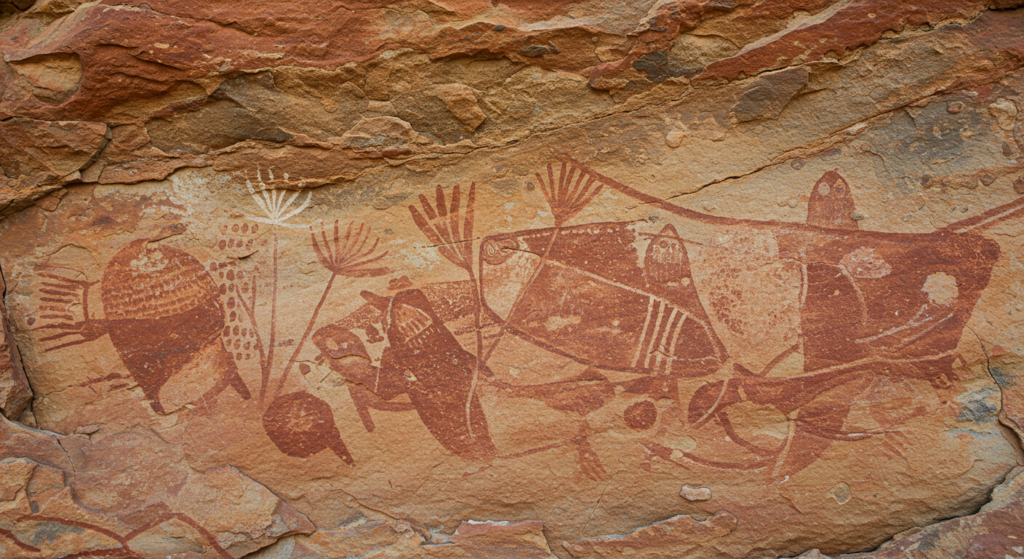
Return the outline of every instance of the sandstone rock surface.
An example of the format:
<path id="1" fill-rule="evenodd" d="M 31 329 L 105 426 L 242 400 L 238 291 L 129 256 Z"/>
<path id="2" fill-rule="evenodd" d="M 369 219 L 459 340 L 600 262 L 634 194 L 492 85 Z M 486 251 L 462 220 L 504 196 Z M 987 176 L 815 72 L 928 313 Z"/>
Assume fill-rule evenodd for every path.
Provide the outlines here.
<path id="1" fill-rule="evenodd" d="M 115 557 L 119 558 L 494 557 L 539 558 L 1024 557 L 1024 7 L 1017 0 L 650 0 L 623 3 L 604 0 L 348 0 L 314 3 L 154 0 L 18 0 L 0 8 L 0 558 Z"/>

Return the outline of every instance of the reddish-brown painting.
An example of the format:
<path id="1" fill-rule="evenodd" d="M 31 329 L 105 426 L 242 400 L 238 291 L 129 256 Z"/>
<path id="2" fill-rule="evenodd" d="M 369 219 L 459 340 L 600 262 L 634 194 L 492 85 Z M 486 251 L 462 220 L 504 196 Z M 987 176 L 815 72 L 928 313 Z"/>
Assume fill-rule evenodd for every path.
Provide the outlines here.
<path id="1" fill-rule="evenodd" d="M 355 385 L 349 390 L 368 431 L 375 429 L 369 410 L 416 413 L 441 446 L 466 459 L 486 462 L 575 444 L 584 473 L 597 479 L 603 474 L 600 459 L 586 448 L 587 416 L 623 393 L 650 397 L 630 404 L 622 413 L 624 424 L 641 435 L 656 425 L 660 411 L 653 401 L 667 396 L 686 413 L 674 414 L 687 432 L 721 429 L 737 448 L 727 456 L 673 453 L 655 439 L 637 439 L 652 454 L 683 465 L 728 469 L 768 470 L 781 479 L 802 470 L 835 443 L 851 443 L 877 436 L 898 436 L 898 421 L 869 433 L 844 429 L 851 407 L 863 394 L 889 390 L 892 398 L 904 397 L 902 379 L 921 379 L 940 389 L 957 380 L 953 368 L 964 327 L 999 258 L 999 245 L 979 234 L 988 226 L 1023 213 L 1021 199 L 929 234 L 893 234 L 859 230 L 851 188 L 837 171 L 830 171 L 811 187 L 807 224 L 731 219 L 702 214 L 649 197 L 567 157 L 536 177 L 556 222 L 554 227 L 491 235 L 481 239 L 477 263 L 469 249 L 472 240 L 475 186 L 470 188 L 466 206 L 460 208 L 460 188 L 454 186 L 449 200 L 438 186 L 435 204 L 423 196 L 410 209 L 411 217 L 445 259 L 465 271 L 467 281 L 425 285 L 386 297 L 364 291 L 367 304 L 348 318 L 319 330 L 313 339 L 338 373 Z M 757 233 L 774 243 L 778 260 L 798 269 L 798 334 L 785 349 L 757 370 L 731 357 L 707 311 L 689 253 L 695 246 L 678 233 L 689 224 Z M 492 442 L 478 392 L 486 385 L 503 398 L 533 399 L 579 419 L 580 434 L 566 441 L 504 455 Z M 516 384 L 495 377 L 487 363 L 505 335 L 516 337 L 535 347 L 587 366 L 585 372 L 537 384 Z M 682 219 L 651 233 L 630 222 L 567 224 L 603 189 L 613 189 Z M 768 446 L 744 439 L 730 418 L 729 408 L 743 402 L 774 408 L 786 418 L 789 433 L 777 444 Z M 379 326 L 387 342 L 376 366 L 355 331 L 374 337 Z M 803 357 L 803 374 L 793 377 L 772 376 L 774 366 L 796 354 Z M 448 326 L 472 316 L 473 341 L 463 347 Z M 678 381 L 710 375 L 730 377 L 705 383 L 689 394 L 679 392 Z"/>
<path id="2" fill-rule="evenodd" d="M 444 452 L 482 468 L 542 452 L 571 452 L 585 478 L 602 479 L 607 471 L 590 441 L 596 420 L 606 423 L 612 413 L 646 455 L 688 468 L 764 470 L 781 479 L 803 470 L 833 446 L 879 437 L 900 438 L 900 425 L 914 414 L 890 415 L 870 430 L 847 427 L 852 407 L 863 398 L 900 400 L 912 391 L 910 380 L 944 391 L 958 381 L 954 368 L 962 332 L 1000 257 L 999 245 L 981 235 L 987 227 L 1024 213 L 1023 198 L 929 233 L 881 233 L 860 228 L 852 188 L 836 169 L 809 185 L 806 223 L 736 219 L 705 214 L 652 197 L 563 156 L 534 176 L 554 225 L 479 236 L 477 185 L 441 187 L 409 204 L 407 218 L 460 280 L 419 282 L 406 276 L 390 279 L 387 289 L 363 289 L 356 310 L 338 317 L 328 302 L 340 282 L 391 275 L 389 256 L 365 223 L 300 226 L 288 221 L 308 208 L 312 195 L 278 189 L 260 176 L 246 187 L 264 215 L 221 229 L 220 251 L 264 251 L 268 271 L 240 269 L 237 261 L 203 263 L 187 252 L 155 239 L 141 238 L 118 250 L 95 282 L 45 268 L 39 298 L 46 351 L 57 352 L 107 335 L 131 378 L 157 413 L 165 413 L 160 390 L 187 367 L 201 367 L 213 380 L 193 404 L 203 412 L 228 388 L 256 404 L 263 432 L 281 454 L 304 459 L 328 450 L 350 466 L 365 459 L 343 442 L 342 432 L 353 433 L 336 399 L 329 401 L 305 380 L 319 364 L 339 378 L 366 437 L 378 432 L 379 414 L 413 414 Z M 309 229 L 307 252 L 329 276 L 300 336 L 282 341 L 280 313 L 290 296 L 282 290 L 282 235 L 301 227 Z M 661 220 L 572 223 L 603 192 L 618 192 L 661 213 Z M 505 422 L 519 405 L 541 405 L 557 418 L 558 428 L 515 444 L 494 435 L 496 412 Z M 778 269 L 773 289 L 795 303 L 761 316 L 743 315 L 744 300 L 760 297 L 743 286 L 752 265 Z M 743 406 L 770 410 L 785 421 L 785 435 L 774 438 L 746 433 Z M 518 380 L 507 362 L 539 356 L 563 362 L 559 369 Z M 672 449 L 663 437 L 668 432 L 728 441 L 708 452 Z M 89 313 L 89 290 L 98 283 L 103 318 Z M 775 352 L 753 358 L 747 340 Z M 243 381 L 240 362 L 259 376 Z M 742 239 L 733 247 L 713 237 Z"/>
<path id="3" fill-rule="evenodd" d="M 249 390 L 240 377 L 232 355 L 225 347 L 221 335 L 225 325 L 225 313 L 219 302 L 218 287 L 200 261 L 182 250 L 141 239 L 119 251 L 107 265 L 100 283 L 105 320 L 91 317 L 88 310 L 88 291 L 92 284 L 44 271 L 44 301 L 64 305 L 79 304 L 84 308 L 84 321 L 72 322 L 71 314 L 53 315 L 55 321 L 39 328 L 57 331 L 41 341 L 55 343 L 46 350 L 51 351 L 87 342 L 107 333 L 133 379 L 142 389 L 155 412 L 164 412 L 158 393 L 166 382 L 192 360 L 200 360 L 220 379 L 208 394 L 211 398 L 229 385 L 246 399 L 250 398 Z"/>

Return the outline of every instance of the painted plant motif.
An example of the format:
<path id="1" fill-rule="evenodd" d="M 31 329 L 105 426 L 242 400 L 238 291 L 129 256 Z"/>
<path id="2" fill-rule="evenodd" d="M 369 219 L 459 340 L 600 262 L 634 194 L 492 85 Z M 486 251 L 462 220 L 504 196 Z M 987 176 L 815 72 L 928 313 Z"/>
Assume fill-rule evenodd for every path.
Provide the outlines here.
<path id="1" fill-rule="evenodd" d="M 325 449 L 330 449 L 351 466 L 354 461 L 340 437 L 331 408 L 327 403 L 305 392 L 296 392 L 280 396 L 288 376 L 296 362 L 337 277 L 365 277 L 380 276 L 389 272 L 388 268 L 372 266 L 386 256 L 387 252 L 372 256 L 379 243 L 378 239 L 367 249 L 370 229 L 363 224 L 355 225 L 350 223 L 343 238 L 340 234 L 339 222 L 335 221 L 333 228 L 333 237 L 329 242 L 326 230 L 321 230 L 319 242 L 315 231 L 311 233 L 312 246 L 320 264 L 331 273 L 321 298 L 314 309 L 305 332 L 280 376 L 274 392 L 274 397 L 263 417 L 264 429 L 280 450 L 289 456 L 306 457 Z"/>
<path id="2" fill-rule="evenodd" d="M 320 264 L 331 274 L 300 342 L 278 376 L 272 394 L 267 395 L 276 363 L 279 259 L 278 227 L 298 228 L 286 221 L 302 212 L 310 203 L 311 193 L 296 207 L 292 207 L 302 192 L 288 193 L 267 185 L 258 171 L 256 185 L 246 179 L 246 188 L 266 217 L 248 216 L 251 221 L 270 225 L 273 238 L 269 340 L 264 345 L 256 312 L 259 282 L 254 279 L 236 290 L 233 282 L 226 306 L 222 301 L 227 284 L 218 285 L 204 265 L 186 251 L 147 239 L 135 240 L 115 255 L 107 265 L 100 282 L 90 282 L 46 271 L 41 300 L 51 311 L 42 317 L 54 320 L 37 328 L 43 331 L 56 330 L 41 340 L 50 343 L 49 352 L 109 336 L 133 381 L 139 385 L 155 413 L 165 413 L 159 390 L 184 368 L 201 368 L 203 373 L 217 375 L 218 381 L 195 402 L 202 407 L 229 386 L 247 401 L 253 396 L 238 371 L 236 360 L 242 360 L 241 352 L 236 357 L 225 342 L 240 333 L 225 322 L 241 322 L 244 311 L 254 342 L 247 342 L 245 350 L 256 349 L 262 379 L 256 398 L 261 407 L 264 431 L 283 454 L 303 458 L 328 449 L 349 464 L 355 464 L 338 432 L 330 404 L 306 392 L 281 393 L 337 277 L 353 278 L 386 275 L 389 269 L 376 265 L 388 252 L 374 255 L 380 240 L 369 243 L 370 229 L 364 224 L 349 224 L 343 236 L 336 220 L 330 237 L 325 227 L 318 233 L 310 226 L 312 247 Z M 91 317 L 88 308 L 90 286 L 100 283 L 104 318 Z M 83 309 L 85 320 L 75 322 L 70 308 L 77 305 Z M 228 270 L 227 281 L 242 280 L 242 273 Z M 219 270 L 224 264 L 212 263 L 210 270 Z M 269 171 L 270 185 L 274 183 L 273 173 Z"/>

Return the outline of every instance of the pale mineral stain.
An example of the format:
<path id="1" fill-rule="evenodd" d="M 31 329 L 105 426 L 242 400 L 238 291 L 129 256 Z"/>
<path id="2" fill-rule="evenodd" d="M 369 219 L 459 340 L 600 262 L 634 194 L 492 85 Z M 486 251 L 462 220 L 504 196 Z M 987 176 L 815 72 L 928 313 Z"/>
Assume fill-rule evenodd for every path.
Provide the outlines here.
<path id="1" fill-rule="evenodd" d="M 843 505 L 847 503 L 851 498 L 851 490 L 848 484 L 844 482 L 840 482 L 831 489 L 829 490 L 829 494 L 833 497 L 838 504 Z"/>
<path id="2" fill-rule="evenodd" d="M 948 305 L 957 299 L 959 292 L 956 278 L 943 272 L 937 272 L 927 277 L 922 290 L 928 294 L 930 301 L 943 305 Z"/>
<path id="3" fill-rule="evenodd" d="M 689 501 L 707 501 L 712 499 L 712 492 L 710 488 L 706 487 L 695 487 L 688 484 L 684 484 L 680 491 L 680 496 Z"/>

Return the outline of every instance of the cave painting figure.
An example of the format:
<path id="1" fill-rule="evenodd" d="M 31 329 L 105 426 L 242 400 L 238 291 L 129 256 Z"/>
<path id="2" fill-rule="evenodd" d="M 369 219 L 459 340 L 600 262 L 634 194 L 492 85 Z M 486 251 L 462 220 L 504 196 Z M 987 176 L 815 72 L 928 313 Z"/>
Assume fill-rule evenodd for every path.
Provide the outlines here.
<path id="1" fill-rule="evenodd" d="M 355 465 L 355 461 L 342 440 L 336 425 L 331 407 L 324 401 L 306 392 L 295 392 L 274 398 L 261 418 L 265 432 L 278 449 L 285 455 L 298 458 L 306 458 L 328 449 L 349 465 Z"/>
<path id="2" fill-rule="evenodd" d="M 999 257 L 999 246 L 978 233 L 986 227 L 1024 213 L 1024 198 L 927 234 L 887 233 L 860 230 L 850 185 L 835 171 L 828 172 L 812 187 L 806 224 L 718 217 L 693 211 L 644 194 L 564 157 L 560 172 L 536 177 L 554 215 L 555 227 L 491 235 L 481 240 L 477 263 L 470 251 L 472 224 L 463 225 L 457 199 L 448 206 L 439 187 L 436 207 L 421 197 L 422 212 L 412 206 L 413 218 L 444 256 L 467 272 L 470 281 L 433 293 L 438 283 L 384 297 L 364 294 L 383 326 L 388 344 L 376 368 L 354 330 L 375 331 L 350 317 L 318 332 L 321 357 L 331 356 L 331 367 L 356 384 L 350 388 L 368 431 L 373 427 L 369 410 L 416 411 L 436 439 L 449 451 L 468 458 L 481 459 L 496 456 L 476 390 L 484 384 L 511 398 L 530 398 L 583 418 L 615 398 L 616 390 L 645 398 L 627 407 L 622 418 L 628 427 L 643 432 L 659 422 L 659 410 L 652 400 L 668 396 L 680 409 L 688 398 L 685 428 L 696 432 L 713 423 L 733 434 L 732 441 L 750 457 L 740 463 L 684 452 L 691 463 L 720 468 L 766 469 L 781 477 L 805 469 L 836 441 L 858 441 L 881 433 L 848 433 L 843 427 L 854 399 L 869 389 L 886 391 L 909 380 L 920 380 L 942 389 L 953 383 L 957 343 Z M 795 272 L 777 282 L 792 295 L 791 331 L 766 321 L 759 333 L 781 350 L 755 374 L 748 369 L 741 336 L 747 332 L 724 313 L 740 298 L 758 299 L 735 285 L 730 296 L 713 298 L 698 277 L 759 278 L 760 271 L 736 268 L 745 252 L 756 251 Z M 518 384 L 496 379 L 487 362 L 505 334 L 587 367 L 584 372 L 538 384 Z M 611 188 L 682 219 L 653 229 L 649 222 L 566 224 L 604 188 Z M 736 433 L 727 410 L 743 401 L 775 408 L 786 417 L 791 429 L 777 448 L 751 442 Z M 448 328 L 456 318 L 471 316 L 477 333 L 475 348 L 463 348 Z M 708 382 L 690 395 L 679 395 L 678 381 L 713 375 L 730 378 Z M 794 355 L 802 359 L 802 375 L 772 376 L 776 366 Z M 671 456 L 668 448 L 652 441 L 643 444 L 655 455 Z M 410 395 L 409 402 L 389 401 L 402 392 Z M 779 303 L 764 296 L 765 308 Z M 744 240 L 730 246 L 729 237 Z"/>
<path id="3" fill-rule="evenodd" d="M 363 296 L 386 315 L 385 337 L 388 343 L 381 358 L 379 375 L 374 386 L 374 392 L 385 400 L 390 400 L 399 394 L 406 393 L 429 431 L 448 450 L 465 458 L 480 460 L 496 454 L 478 396 L 470 393 L 476 357 L 464 349 L 436 314 L 422 291 L 413 289 L 400 292 L 388 300 L 368 293 Z M 463 420 L 467 400 L 469 404 L 469 422 Z"/>
<path id="4" fill-rule="evenodd" d="M 737 362 L 733 379 L 708 383 L 691 396 L 688 415 L 689 429 L 698 430 L 714 419 L 737 444 L 753 455 L 746 463 L 730 463 L 683 452 L 686 457 L 703 465 L 727 468 L 770 469 L 778 476 L 792 475 L 810 464 L 835 441 L 854 441 L 871 435 L 844 432 L 843 427 L 853 399 L 880 376 L 926 380 L 938 389 L 948 387 L 954 378 L 952 369 L 961 333 L 990 277 L 1000 252 L 997 244 L 972 231 L 1023 213 L 1024 198 L 932 233 L 907 234 L 861 231 L 853 218 L 854 200 L 845 181 L 834 171 L 825 174 L 811 192 L 807 225 L 723 218 L 695 212 L 652 198 L 602 176 L 603 183 L 689 220 L 718 229 L 718 233 L 740 230 L 760 232 L 779 259 L 796 263 L 800 269 L 798 330 L 788 346 L 756 375 Z M 778 448 L 760 448 L 739 436 L 729 421 L 727 408 L 743 401 L 775 407 L 789 419 L 790 432 Z M 774 366 L 797 351 L 802 356 L 804 376 L 792 378 L 767 378 Z M 518 241 L 505 255 L 491 258 L 494 262 L 549 253 Z M 552 313 L 535 304 L 532 324 L 543 324 Z M 639 304 L 638 300 L 613 313 L 621 324 Z M 556 347 L 569 347 L 571 339 L 558 343 L 553 334 L 535 329 L 545 336 L 541 343 L 556 341 Z M 723 274 L 741 274 L 727 262 L 719 262 Z M 619 224 L 593 224 L 592 230 L 613 231 Z M 504 300 L 528 298 L 520 289 Z M 653 443 L 647 446 L 660 456 L 665 448 Z M 622 265 L 602 262 L 605 271 Z M 503 272 L 496 277 L 515 277 L 516 272 Z M 557 292 L 563 301 L 576 295 Z M 493 238 L 508 245 L 508 235 Z M 524 285 L 532 289 L 535 273 Z M 561 322 L 572 322 L 572 317 L 559 317 Z"/>
<path id="5" fill-rule="evenodd" d="M 602 176 L 602 182 L 689 220 L 721 230 L 754 229 L 770 239 L 776 258 L 797 263 L 801 270 L 799 313 L 799 341 L 809 373 L 826 367 L 861 368 L 870 363 L 895 362 L 908 365 L 908 373 L 940 385 L 948 381 L 955 345 L 999 257 L 997 243 L 966 230 L 1007 218 L 1024 210 L 1021 200 L 933 233 L 912 234 L 859 231 L 849 216 L 853 207 L 848 187 L 838 174 L 830 171 L 815 186 L 807 225 L 726 218 L 703 214 L 657 200 Z M 508 329 L 554 351 L 603 368 L 698 377 L 718 369 L 728 354 L 711 326 L 697 286 L 688 268 L 685 243 L 670 224 L 650 242 L 642 269 L 630 244 L 636 236 L 629 224 L 603 223 L 499 235 L 486 238 L 482 247 L 484 304 L 505 321 Z M 729 271 L 730 262 L 705 263 Z"/>
<path id="6" fill-rule="evenodd" d="M 726 468 L 771 468 L 778 477 L 792 475 L 809 465 L 836 441 L 859 441 L 873 434 L 844 432 L 844 424 L 856 397 L 880 378 L 896 375 L 901 379 L 924 379 L 937 388 L 948 388 L 955 378 L 952 365 L 959 356 L 955 351 L 964 327 L 988 281 L 1000 253 L 997 243 L 975 234 L 960 232 L 982 221 L 955 224 L 935 233 L 914 235 L 865 232 L 848 236 L 825 230 L 816 236 L 794 231 L 779 236 L 790 254 L 803 251 L 804 278 L 800 308 L 800 338 L 785 354 L 801 351 L 805 376 L 793 378 L 765 378 L 774 363 L 756 376 L 736 363 L 737 377 L 705 385 L 695 393 L 689 404 L 688 419 L 696 429 L 714 419 L 735 442 L 753 455 L 747 462 L 728 464 L 684 453 L 690 460 Z M 744 401 L 774 407 L 788 419 L 790 434 L 777 449 L 765 449 L 742 439 L 728 419 L 727 408 Z M 824 223 L 836 228 L 855 229 L 856 221 L 843 221 L 853 210 L 852 198 L 847 194 L 837 203 L 820 202 L 822 191 L 846 185 L 833 171 L 815 186 L 812 203 L 819 194 L 819 206 L 812 205 L 807 222 Z M 1019 211 L 1019 202 L 1010 206 L 1004 215 L 991 214 L 997 220 Z"/>
<path id="7" fill-rule="evenodd" d="M 421 289 L 405 289 L 388 298 L 364 291 L 365 306 L 342 321 L 322 327 L 313 336 L 313 342 L 321 351 L 318 359 L 349 382 L 349 391 L 366 431 L 371 432 L 376 429 L 370 410 L 393 412 L 415 411 L 431 435 L 446 450 L 468 461 L 487 464 L 500 459 L 509 459 L 565 446 L 574 448 L 583 474 L 599 479 L 604 472 L 586 437 L 587 424 L 582 421 L 578 434 L 565 440 L 519 452 L 500 453 L 493 443 L 485 414 L 473 382 L 477 361 L 476 356 L 464 349 L 449 327 L 452 323 L 472 316 L 475 308 L 471 288 L 464 281 L 428 285 Z M 615 394 L 604 377 L 596 398 L 576 383 L 561 392 L 546 385 L 547 393 L 515 394 L 524 397 L 535 397 L 551 403 L 557 409 L 570 410 L 582 415 L 600 407 Z M 379 326 L 385 344 L 378 365 L 374 365 L 364 343 L 354 330 L 376 332 Z M 480 374 L 490 378 L 492 372 L 484 366 Z M 487 317 L 486 325 L 494 325 L 496 317 Z M 531 387 L 514 387 L 527 392 Z"/>
<path id="8" fill-rule="evenodd" d="M 856 209 L 852 193 L 844 178 L 834 170 L 825 173 L 816 183 L 811 190 L 808 202 L 807 224 L 824 228 L 835 229 L 859 229 L 858 221 L 854 218 Z"/>
<path id="9" fill-rule="evenodd" d="M 702 376 L 717 370 L 726 357 L 725 348 L 711 328 L 690 274 L 686 249 L 672 225 L 667 225 L 651 239 L 642 263 L 634 245 L 640 235 L 629 224 L 605 223 L 529 231 L 489 237 L 481 248 L 483 296 L 486 303 L 512 333 L 548 350 L 599 368 L 647 374 Z"/>
<path id="10" fill-rule="evenodd" d="M 48 351 L 92 341 L 107 334 L 132 378 L 142 390 L 154 411 L 164 413 L 159 391 L 167 382 L 186 367 L 201 367 L 219 379 L 203 396 L 204 400 L 215 396 L 229 386 L 245 399 L 250 399 L 249 390 L 240 376 L 232 355 L 225 347 L 221 337 L 225 324 L 224 312 L 220 305 L 218 287 L 200 262 L 185 251 L 140 238 L 121 249 L 106 266 L 100 284 L 104 319 L 88 316 L 88 289 L 96 282 L 84 282 L 44 272 L 43 301 L 68 305 L 78 302 L 83 306 L 84 321 L 76 322 L 66 319 L 40 328 L 58 330 L 56 334 L 43 338 L 43 342 L 57 342 Z"/>

